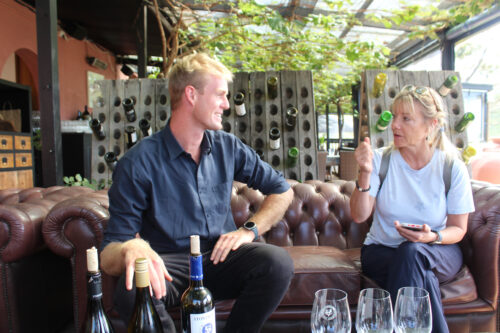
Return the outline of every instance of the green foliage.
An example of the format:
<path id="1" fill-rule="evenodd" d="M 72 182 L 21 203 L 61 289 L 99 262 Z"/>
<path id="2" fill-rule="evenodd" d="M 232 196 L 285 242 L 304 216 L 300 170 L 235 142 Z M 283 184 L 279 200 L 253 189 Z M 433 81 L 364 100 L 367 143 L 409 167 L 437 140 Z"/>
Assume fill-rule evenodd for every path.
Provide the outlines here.
<path id="1" fill-rule="evenodd" d="M 35 150 L 40 151 L 41 151 L 42 146 L 41 143 L 41 130 L 39 129 L 33 131 L 33 146 Z"/>
<path id="2" fill-rule="evenodd" d="M 63 176 L 63 180 L 66 186 L 70 187 L 73 186 L 81 186 L 88 187 L 94 190 L 100 190 L 106 188 L 106 185 L 111 185 L 111 181 L 108 181 L 108 183 L 104 182 L 99 182 L 99 183 L 95 180 L 90 181 L 79 174 L 74 175 L 76 176 L 64 177 Z"/>
<path id="3" fill-rule="evenodd" d="M 196 12 L 182 15 L 190 18 L 185 30 L 179 30 L 180 47 L 185 51 L 196 50 L 208 51 L 234 71 L 311 70 L 313 75 L 316 109 L 322 111 L 325 105 L 330 103 L 343 104 L 342 111 L 352 112 L 352 106 L 346 110 L 343 98 L 351 95 L 351 87 L 360 82 L 360 75 L 365 69 L 382 68 L 387 67 L 390 51 L 386 46 L 369 41 L 341 38 L 340 33 L 346 28 L 362 24 L 348 5 L 353 1 L 345 1 L 325 0 L 330 9 L 329 15 L 311 14 L 305 17 L 294 16 L 287 18 L 280 15 L 279 11 L 264 5 L 260 5 L 254 0 L 239 0 L 232 2 L 213 0 L 202 0 L 194 3 L 204 6 L 208 12 L 215 6 L 225 6 L 227 13 L 215 15 Z M 442 30 L 462 22 L 468 18 L 479 13 L 493 4 L 495 0 L 470 0 L 460 4 L 451 10 L 443 11 L 434 6 L 407 5 L 397 10 L 364 13 L 366 18 L 376 23 L 380 23 L 387 27 L 404 26 L 411 31 L 411 36 L 415 38 L 429 37 L 436 38 Z"/>

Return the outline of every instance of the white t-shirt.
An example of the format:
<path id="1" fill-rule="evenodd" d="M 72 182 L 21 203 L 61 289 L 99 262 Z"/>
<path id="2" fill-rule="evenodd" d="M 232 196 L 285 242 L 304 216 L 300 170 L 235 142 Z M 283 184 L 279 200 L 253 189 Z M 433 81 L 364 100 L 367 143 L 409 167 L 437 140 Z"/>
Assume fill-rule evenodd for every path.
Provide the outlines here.
<path id="1" fill-rule="evenodd" d="M 388 170 L 382 188 L 379 190 L 380 184 L 379 171 L 382 154 L 385 148 L 374 149 L 373 166 L 370 183 L 371 188 L 369 194 L 376 199 L 372 226 L 363 244 L 379 244 L 391 247 L 396 247 L 406 239 L 399 235 L 394 225 L 395 220 L 402 222 L 418 224 L 427 224 L 434 230 L 443 230 L 446 226 L 447 214 L 461 214 L 473 212 L 474 206 L 470 181 L 468 172 L 463 162 L 456 158 L 453 164 L 450 187 L 447 198 L 445 194 L 445 186 L 443 178 L 443 168 L 445 164 L 445 153 L 436 149 L 430 162 L 420 170 L 414 170 L 405 161 L 398 150 L 394 149 L 391 154 Z"/>

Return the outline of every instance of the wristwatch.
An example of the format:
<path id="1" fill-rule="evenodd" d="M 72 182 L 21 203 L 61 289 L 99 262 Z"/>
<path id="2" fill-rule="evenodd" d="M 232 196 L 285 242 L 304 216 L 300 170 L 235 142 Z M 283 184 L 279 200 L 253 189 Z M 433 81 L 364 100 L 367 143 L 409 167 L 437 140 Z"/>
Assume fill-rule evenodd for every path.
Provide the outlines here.
<path id="1" fill-rule="evenodd" d="M 440 231 L 434 230 L 430 230 L 433 232 L 437 234 L 438 238 L 434 241 L 429 244 L 442 244 L 442 235 Z"/>
<path id="2" fill-rule="evenodd" d="M 259 235 L 258 234 L 258 230 L 256 225 L 255 222 L 252 221 L 248 221 L 244 223 L 242 227 L 243 228 L 247 230 L 253 231 L 254 235 L 255 235 L 254 240 L 254 241 L 258 239 Z"/>

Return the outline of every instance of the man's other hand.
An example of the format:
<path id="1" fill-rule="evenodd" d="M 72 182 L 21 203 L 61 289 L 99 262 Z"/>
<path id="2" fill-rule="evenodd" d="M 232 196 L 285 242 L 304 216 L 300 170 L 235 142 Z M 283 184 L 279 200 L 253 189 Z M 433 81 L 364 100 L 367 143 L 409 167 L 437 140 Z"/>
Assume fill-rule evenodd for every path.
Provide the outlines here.
<path id="1" fill-rule="evenodd" d="M 253 231 L 240 228 L 235 231 L 221 235 L 218 240 L 212 252 L 211 258 L 209 258 L 213 261 L 213 265 L 224 261 L 231 250 L 235 250 L 239 248 L 242 244 L 249 243 L 253 241 L 255 236 Z"/>

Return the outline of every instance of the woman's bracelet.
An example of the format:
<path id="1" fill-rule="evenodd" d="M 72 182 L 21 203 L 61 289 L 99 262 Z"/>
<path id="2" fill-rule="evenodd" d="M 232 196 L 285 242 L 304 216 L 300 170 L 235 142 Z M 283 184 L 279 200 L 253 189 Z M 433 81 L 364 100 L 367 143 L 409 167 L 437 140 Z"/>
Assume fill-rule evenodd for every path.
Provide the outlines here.
<path id="1" fill-rule="evenodd" d="M 369 185 L 369 187 L 365 189 L 361 188 L 358 182 L 358 180 L 356 180 L 355 185 L 356 183 L 356 187 L 359 192 L 367 192 L 371 189 L 371 185 Z"/>

